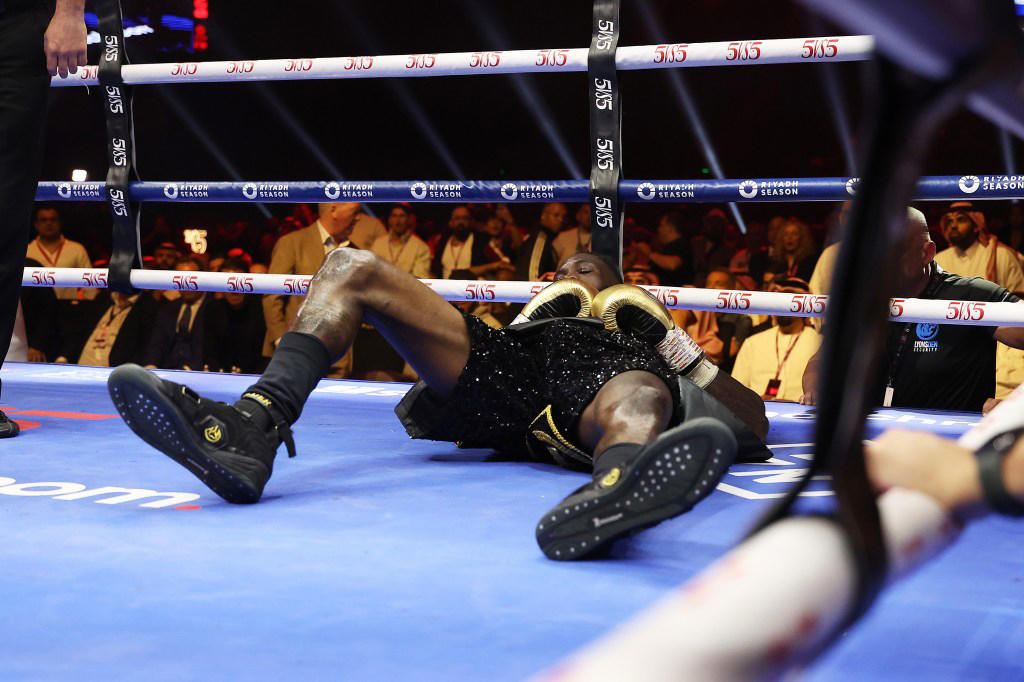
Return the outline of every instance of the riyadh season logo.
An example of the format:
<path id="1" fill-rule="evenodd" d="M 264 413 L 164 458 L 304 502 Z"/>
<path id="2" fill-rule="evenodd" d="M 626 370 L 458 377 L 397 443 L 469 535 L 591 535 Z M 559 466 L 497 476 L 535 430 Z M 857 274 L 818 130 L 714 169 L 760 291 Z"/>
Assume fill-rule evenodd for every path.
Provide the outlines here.
<path id="1" fill-rule="evenodd" d="M 244 197 L 251 200 L 256 198 L 258 190 L 256 183 L 245 183 L 242 188 L 242 193 Z"/>
<path id="2" fill-rule="evenodd" d="M 958 186 L 961 191 L 966 194 L 971 194 L 978 190 L 981 184 L 979 178 L 976 176 L 970 175 L 968 176 L 963 176 L 959 179 Z"/>
<path id="3" fill-rule="evenodd" d="M 853 196 L 856 194 L 856 190 L 860 180 L 860 178 L 849 178 L 845 184 L 846 191 L 849 195 Z"/>
<path id="4" fill-rule="evenodd" d="M 518 197 L 519 191 L 517 185 L 514 183 L 504 183 L 500 189 L 500 193 L 503 198 L 509 201 L 513 201 Z"/>
<path id="5" fill-rule="evenodd" d="M 324 195 L 328 200 L 337 200 L 342 197 L 349 199 L 354 199 L 358 198 L 371 199 L 374 197 L 374 183 L 349 183 L 329 182 L 323 187 Z"/>
<path id="6" fill-rule="evenodd" d="M 179 189 L 176 183 L 169 183 L 164 185 L 163 192 L 164 196 L 169 199 L 176 199 L 179 195 Z"/>
<path id="7" fill-rule="evenodd" d="M 637 189 L 637 194 L 640 199 L 647 200 L 651 200 L 655 198 L 656 192 L 656 188 L 654 184 L 649 182 L 645 182 L 640 184 Z"/>
<path id="8" fill-rule="evenodd" d="M 58 196 L 63 199 L 102 199 L 105 193 L 103 183 L 95 183 L 61 182 L 56 184 L 56 192 Z"/>
<path id="9" fill-rule="evenodd" d="M 755 197 L 758 192 L 757 184 L 752 180 L 744 180 L 739 185 L 738 190 L 741 197 L 749 199 Z"/>
<path id="10" fill-rule="evenodd" d="M 410 193 L 413 198 L 421 200 L 425 198 L 427 194 L 427 187 L 426 183 L 421 182 L 417 182 L 410 186 Z"/>

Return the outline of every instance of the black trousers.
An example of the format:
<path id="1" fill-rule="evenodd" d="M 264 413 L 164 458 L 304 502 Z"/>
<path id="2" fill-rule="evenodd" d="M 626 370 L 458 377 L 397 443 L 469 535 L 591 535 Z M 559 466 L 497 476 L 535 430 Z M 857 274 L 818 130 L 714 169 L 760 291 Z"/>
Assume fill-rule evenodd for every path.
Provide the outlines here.
<path id="1" fill-rule="evenodd" d="M 0 364 L 5 357 L 12 335 L 19 297 L 27 245 L 29 240 L 34 199 L 42 161 L 47 100 L 50 76 L 47 72 L 43 47 L 43 36 L 52 14 L 52 5 L 45 0 L 0 0 L 3 4 L 0 10 Z"/>

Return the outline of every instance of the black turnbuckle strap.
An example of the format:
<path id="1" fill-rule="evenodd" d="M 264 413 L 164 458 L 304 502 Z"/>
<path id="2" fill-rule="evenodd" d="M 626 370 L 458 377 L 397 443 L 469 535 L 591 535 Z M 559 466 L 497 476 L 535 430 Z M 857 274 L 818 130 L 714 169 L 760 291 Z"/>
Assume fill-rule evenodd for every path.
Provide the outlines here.
<path id="1" fill-rule="evenodd" d="M 140 268 L 142 263 L 139 230 L 139 204 L 130 200 L 129 188 L 131 181 L 136 179 L 131 89 L 124 84 L 121 72 L 122 65 L 128 63 L 124 45 L 122 14 L 119 0 L 95 0 L 102 50 L 98 75 L 105 99 L 108 168 L 105 185 L 107 200 L 112 220 L 112 248 L 108 276 L 108 288 L 123 293 L 135 293 L 129 279 L 132 268 Z"/>
<path id="2" fill-rule="evenodd" d="M 618 192 L 618 187 L 622 172 L 621 149 L 621 107 L 615 58 L 619 34 L 619 0 L 594 0 L 592 40 L 588 56 L 588 88 L 590 100 L 591 171 L 590 182 L 590 196 L 593 251 L 609 259 L 621 268 L 623 241 L 623 211 Z"/>

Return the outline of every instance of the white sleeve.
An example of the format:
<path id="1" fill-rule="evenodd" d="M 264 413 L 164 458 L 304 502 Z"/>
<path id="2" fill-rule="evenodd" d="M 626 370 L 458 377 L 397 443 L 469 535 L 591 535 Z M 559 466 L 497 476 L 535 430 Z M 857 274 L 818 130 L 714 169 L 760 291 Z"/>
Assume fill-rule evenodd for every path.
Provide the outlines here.
<path id="1" fill-rule="evenodd" d="M 732 377 L 745 386 L 756 392 L 760 393 L 759 389 L 752 387 L 754 354 L 750 341 L 752 336 L 741 346 L 737 356 L 731 373 Z"/>

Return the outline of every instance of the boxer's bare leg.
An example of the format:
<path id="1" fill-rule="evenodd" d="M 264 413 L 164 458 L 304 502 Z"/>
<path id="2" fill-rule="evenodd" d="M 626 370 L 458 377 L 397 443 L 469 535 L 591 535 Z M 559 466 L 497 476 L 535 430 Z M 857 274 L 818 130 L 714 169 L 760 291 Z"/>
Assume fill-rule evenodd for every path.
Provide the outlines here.
<path id="1" fill-rule="evenodd" d="M 420 282 L 367 252 L 342 248 L 330 253 L 315 276 L 292 332 L 284 334 L 263 376 L 232 406 L 205 399 L 184 386 L 164 380 L 133 364 L 117 368 L 108 381 L 111 396 L 125 422 L 143 439 L 185 467 L 226 500 L 251 503 L 259 500 L 271 472 L 277 447 L 282 441 L 294 455 L 290 424 L 297 420 L 305 402 L 334 361 L 350 347 L 363 320 L 373 323 L 438 394 L 446 395 L 453 389 L 469 357 L 469 335 L 462 315 Z"/>
<path id="2" fill-rule="evenodd" d="M 350 348 L 363 320 L 374 326 L 437 394 L 445 396 L 453 389 L 469 357 L 470 341 L 463 317 L 454 307 L 413 277 L 367 251 L 341 248 L 332 251 L 312 280 L 307 297 L 299 312 L 292 331 L 317 337 L 334 357 L 339 357 Z"/>
<path id="3" fill-rule="evenodd" d="M 581 443 L 598 458 L 602 452 L 612 445 L 623 443 L 643 444 L 652 440 L 665 429 L 671 418 L 673 404 L 671 395 L 664 381 L 655 375 L 645 371 L 629 371 L 616 376 L 603 385 L 595 397 L 582 413 L 578 427 L 578 433 Z"/>
<path id="4" fill-rule="evenodd" d="M 584 410 L 578 425 L 578 436 L 582 445 L 594 453 L 594 476 L 592 481 L 570 495 L 544 515 L 537 524 L 536 539 L 543 552 L 551 559 L 566 560 L 581 558 L 619 538 L 685 512 L 711 492 L 734 458 L 737 450 L 736 438 L 725 424 L 710 418 L 697 418 L 668 430 L 673 408 L 671 394 L 663 379 L 646 371 L 629 371 L 616 376 L 607 382 Z"/>

